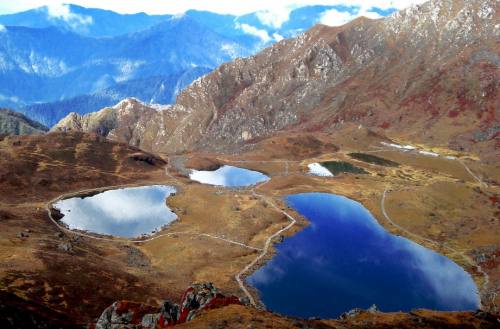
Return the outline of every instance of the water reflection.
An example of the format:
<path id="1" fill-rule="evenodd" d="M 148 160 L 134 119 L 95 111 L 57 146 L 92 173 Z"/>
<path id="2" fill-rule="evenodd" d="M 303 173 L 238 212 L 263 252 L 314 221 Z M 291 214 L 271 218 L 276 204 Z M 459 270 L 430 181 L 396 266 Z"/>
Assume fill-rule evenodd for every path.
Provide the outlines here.
<path id="1" fill-rule="evenodd" d="M 375 303 L 382 311 L 408 311 L 414 308 L 426 308 L 440 310 L 465 310 L 478 308 L 479 303 L 477 287 L 468 273 L 449 259 L 404 238 L 389 234 L 361 204 L 343 197 L 325 193 L 305 193 L 286 197 L 287 203 L 310 220 L 311 225 L 277 246 L 277 254 L 264 266 L 247 279 L 248 283 L 257 288 L 265 305 L 271 310 L 287 315 L 303 317 L 317 316 L 324 317 L 337 317 L 342 313 L 356 307 L 367 308 Z"/>
<path id="2" fill-rule="evenodd" d="M 214 171 L 204 171 L 192 170 L 189 176 L 191 180 L 197 181 L 201 183 L 221 186 L 230 187 L 241 187 L 253 185 L 265 181 L 269 179 L 269 177 L 259 172 L 241 168 L 225 165 Z"/>
<path id="3" fill-rule="evenodd" d="M 176 219 L 176 215 L 168 208 L 165 201 L 168 196 L 176 191 L 173 187 L 156 185 L 152 186 L 126 188 L 106 191 L 93 196 L 84 198 L 76 197 L 59 201 L 53 205 L 65 216 L 61 220 L 71 229 L 78 229 L 103 234 L 126 237 L 135 237 L 145 234 L 149 234 Z"/>
<path id="4" fill-rule="evenodd" d="M 309 174 L 317 176 L 330 177 L 334 176 L 328 169 L 324 167 L 319 163 L 310 163 L 312 164 L 308 164 Z"/>

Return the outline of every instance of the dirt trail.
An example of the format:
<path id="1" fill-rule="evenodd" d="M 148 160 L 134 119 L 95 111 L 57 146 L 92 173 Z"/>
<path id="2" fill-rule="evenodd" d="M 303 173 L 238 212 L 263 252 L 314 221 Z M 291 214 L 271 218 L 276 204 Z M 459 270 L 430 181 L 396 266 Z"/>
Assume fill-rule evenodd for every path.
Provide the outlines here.
<path id="1" fill-rule="evenodd" d="M 269 236 L 265 243 L 264 247 L 259 255 L 250 263 L 243 269 L 234 276 L 239 285 L 241 289 L 245 294 L 248 298 L 250 302 L 253 306 L 258 307 L 253 297 L 250 293 L 245 286 L 241 277 L 247 272 L 251 269 L 261 260 L 266 256 L 268 252 L 272 242 L 272 240 L 291 228 L 296 222 L 296 219 L 289 214 L 285 211 L 281 209 L 275 204 L 263 195 L 259 194 L 255 190 L 267 184 L 270 180 L 258 185 L 251 189 L 252 194 L 260 199 L 265 202 L 269 204 L 279 212 L 283 214 L 291 221 L 288 225 Z"/>
<path id="2" fill-rule="evenodd" d="M 476 269 L 483 276 L 484 280 L 483 284 L 481 288 L 485 292 L 489 284 L 489 277 L 487 273 L 472 259 L 466 255 L 462 252 L 450 247 L 446 245 L 425 237 L 421 236 L 410 231 L 398 224 L 393 221 L 388 214 L 385 207 L 386 194 L 392 190 L 385 189 L 382 196 L 380 205 L 382 213 L 385 218 L 389 223 L 407 236 L 411 237 L 417 241 L 419 240 L 427 242 L 435 246 L 445 248 L 453 254 L 460 255 L 468 264 Z"/>

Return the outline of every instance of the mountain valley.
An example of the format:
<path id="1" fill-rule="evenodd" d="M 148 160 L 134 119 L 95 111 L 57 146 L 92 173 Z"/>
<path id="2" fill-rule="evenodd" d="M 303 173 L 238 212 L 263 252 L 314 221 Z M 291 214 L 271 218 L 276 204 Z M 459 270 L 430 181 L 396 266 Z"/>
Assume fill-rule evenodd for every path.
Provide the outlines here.
<path id="1" fill-rule="evenodd" d="M 29 35 L 41 29 L 53 30 L 53 54 L 73 68 L 52 78 L 61 86 L 74 82 L 60 99 L 47 89 L 46 81 L 23 78 L 27 72 L 2 70 L 5 80 L 18 83 L 0 86 L 40 93 L 49 103 L 31 104 L 20 111 L 48 126 L 48 128 L 8 109 L 0 111 L 0 324 L 2 328 L 497 328 L 500 317 L 500 2 L 498 0 L 433 0 L 412 6 L 379 19 L 361 17 L 337 27 L 318 24 L 301 34 L 328 6 L 310 6 L 290 11 L 291 19 L 280 27 L 267 27 L 269 36 L 276 34 L 287 38 L 260 45 L 232 27 L 235 22 L 265 28 L 257 22 L 257 13 L 239 16 L 189 11 L 184 16 L 142 16 L 139 24 L 134 17 L 120 19 L 132 30 L 121 36 L 102 19 L 99 30 L 75 31 L 72 26 L 47 27 L 44 15 L 32 10 L 11 18 L 0 15 L 0 24 L 25 17 L 32 26 L 8 28 L 8 36 L 0 36 L 1 53 L 10 45 L 23 53 L 24 59 L 31 58 L 27 49 L 41 43 L 29 36 L 29 47 L 13 39 L 12 33 Z M 364 240 L 371 249 L 387 251 L 389 261 L 397 263 L 407 256 L 399 251 L 390 249 L 390 241 L 405 241 L 418 261 L 406 272 L 389 274 L 427 282 L 423 271 L 450 286 L 457 278 L 446 264 L 462 269 L 470 287 L 458 283 L 452 287 L 430 284 L 432 294 L 410 287 L 399 291 L 383 270 L 369 272 L 370 280 L 380 282 L 381 295 L 355 279 L 364 266 L 379 266 L 375 256 L 355 254 L 333 271 L 326 271 L 329 258 L 355 249 L 357 240 L 346 237 L 344 249 L 307 256 L 301 248 L 291 249 L 288 243 L 306 231 L 324 233 L 323 228 L 287 201 L 289 197 L 305 193 L 332 195 L 360 204 L 367 216 L 372 216 L 380 241 L 375 242 L 366 234 Z M 147 215 L 150 203 L 118 205 L 112 199 L 104 206 L 92 202 L 110 190 L 122 190 L 131 199 L 133 187 L 161 186 L 173 189 L 163 202 L 176 219 L 148 233 L 133 238 L 71 227 L 63 219 L 63 212 L 78 216 L 77 210 L 57 207 L 58 202 L 76 200 L 89 202 L 89 213 L 106 225 L 104 216 L 95 215 L 108 208 L 125 226 L 133 209 Z M 269 306 L 252 276 L 269 284 L 283 277 L 283 270 L 274 261 L 278 257 L 295 258 L 318 277 L 291 283 L 281 293 L 294 312 L 278 312 Z M 333 300 L 340 304 L 350 298 L 359 302 L 339 315 L 297 317 L 304 304 L 326 310 Z M 216 173 L 228 166 L 253 170 L 260 180 L 237 187 Z M 437 301 L 388 308 L 382 301 L 433 294 Z M 474 307 L 460 307 L 442 302 L 462 291 L 472 297 Z M 346 287 L 352 296 L 314 287 L 324 280 Z M 124 73 L 123 61 L 141 62 Z M 96 88 L 95 84 L 108 74 L 112 79 Z M 314 299 L 299 300 L 308 288 Z M 80 15 L 92 15 L 85 8 L 74 7 Z M 439 255 L 439 269 L 428 255 Z M 333 230 L 341 225 L 332 214 Z M 131 74 L 124 80 L 116 79 L 119 74 Z"/>

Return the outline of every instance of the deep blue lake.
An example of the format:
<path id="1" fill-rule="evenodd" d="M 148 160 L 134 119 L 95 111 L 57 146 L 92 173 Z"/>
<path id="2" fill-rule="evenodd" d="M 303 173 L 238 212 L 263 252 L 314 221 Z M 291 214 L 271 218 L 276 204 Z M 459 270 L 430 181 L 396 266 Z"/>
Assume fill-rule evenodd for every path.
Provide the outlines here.
<path id="1" fill-rule="evenodd" d="M 314 316 L 325 318 L 336 317 L 353 308 L 367 308 L 374 304 L 382 311 L 408 311 L 415 308 L 425 308 L 437 310 L 473 310 L 479 306 L 478 290 L 470 275 L 450 259 L 404 238 L 389 234 L 360 203 L 341 196 L 323 193 L 306 193 L 287 196 L 286 203 L 309 220 L 311 225 L 277 245 L 277 253 L 267 264 L 247 278 L 247 282 L 260 292 L 261 299 L 268 309 L 281 314 L 306 318 Z"/>
<path id="2" fill-rule="evenodd" d="M 128 238 L 151 234 L 178 218 L 166 205 L 166 198 L 176 191 L 172 186 L 154 185 L 153 186 L 133 187 L 105 191 L 88 197 L 77 197 L 61 200 L 54 204 L 54 208 L 59 209 L 64 216 L 61 220 L 71 229 L 83 230 L 100 234 L 119 236 Z"/>
<path id="3" fill-rule="evenodd" d="M 204 171 L 192 170 L 189 176 L 191 180 L 197 181 L 201 183 L 220 186 L 231 187 L 243 187 L 253 185 L 268 180 L 269 177 L 259 172 L 237 167 L 225 165 L 213 171 Z"/>

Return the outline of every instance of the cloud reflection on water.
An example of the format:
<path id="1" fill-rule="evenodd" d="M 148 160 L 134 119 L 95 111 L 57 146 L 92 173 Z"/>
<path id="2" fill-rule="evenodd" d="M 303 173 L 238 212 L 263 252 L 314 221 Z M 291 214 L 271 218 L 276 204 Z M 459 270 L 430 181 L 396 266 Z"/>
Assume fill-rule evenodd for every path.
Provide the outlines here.
<path id="1" fill-rule="evenodd" d="M 151 186 L 127 188 L 107 191 L 85 198 L 76 197 L 59 201 L 54 205 L 64 216 L 61 220 L 71 229 L 79 229 L 101 234 L 106 234 L 125 237 L 136 237 L 157 230 L 175 220 L 176 216 L 166 205 L 166 198 L 176 190 L 172 187 L 156 185 Z"/>
<path id="2" fill-rule="evenodd" d="M 303 317 L 317 316 L 324 317 L 335 317 L 355 307 L 367 308 L 374 303 L 383 311 L 410 310 L 414 308 L 426 308 L 442 310 L 469 310 L 479 307 L 478 290 L 470 275 L 448 258 L 402 237 L 390 235 L 361 204 L 344 197 L 323 193 L 304 193 L 286 197 L 287 203 L 314 223 L 276 246 L 278 252 L 267 264 L 248 277 L 248 282 L 258 290 L 265 305 L 271 310 L 287 315 Z M 294 299 L 287 298 L 292 290 Z"/>
<path id="3" fill-rule="evenodd" d="M 225 165 L 214 171 L 204 171 L 192 170 L 189 176 L 191 180 L 197 181 L 201 183 L 206 184 L 229 187 L 241 187 L 253 185 L 265 181 L 269 179 L 269 177 L 259 172 L 241 168 Z"/>

